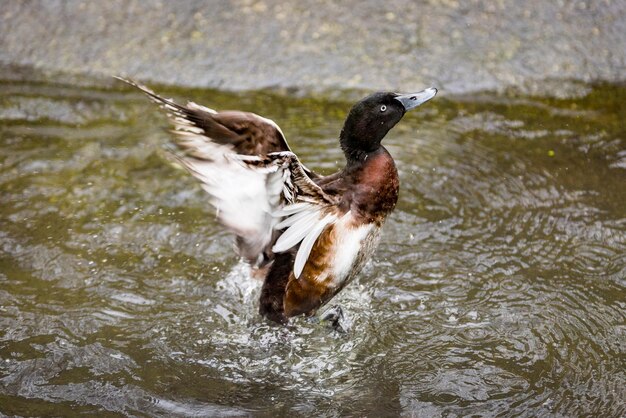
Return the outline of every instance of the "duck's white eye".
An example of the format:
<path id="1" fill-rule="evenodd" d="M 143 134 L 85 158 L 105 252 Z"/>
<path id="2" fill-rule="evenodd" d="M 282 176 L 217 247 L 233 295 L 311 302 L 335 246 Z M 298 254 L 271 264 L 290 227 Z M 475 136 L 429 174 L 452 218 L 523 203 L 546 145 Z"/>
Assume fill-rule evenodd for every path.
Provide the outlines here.
<path id="1" fill-rule="evenodd" d="M 387 108 L 386 105 L 382 105 L 380 108 L 381 113 L 382 112 L 385 112 Z"/>

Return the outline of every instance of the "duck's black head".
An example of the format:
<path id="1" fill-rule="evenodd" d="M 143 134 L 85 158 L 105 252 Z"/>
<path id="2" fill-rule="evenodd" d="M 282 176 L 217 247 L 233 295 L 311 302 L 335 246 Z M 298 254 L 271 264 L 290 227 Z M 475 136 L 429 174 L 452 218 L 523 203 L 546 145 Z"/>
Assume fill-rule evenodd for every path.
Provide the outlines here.
<path id="1" fill-rule="evenodd" d="M 411 94 L 401 94 L 389 92 L 381 92 L 373 94 L 356 103 L 349 112 L 340 135 L 340 143 L 348 161 L 358 160 L 364 156 L 379 149 L 382 140 L 390 129 L 394 127 L 402 118 L 406 112 L 433 98 L 438 90 L 434 88 L 429 88 L 420 92 Z"/>

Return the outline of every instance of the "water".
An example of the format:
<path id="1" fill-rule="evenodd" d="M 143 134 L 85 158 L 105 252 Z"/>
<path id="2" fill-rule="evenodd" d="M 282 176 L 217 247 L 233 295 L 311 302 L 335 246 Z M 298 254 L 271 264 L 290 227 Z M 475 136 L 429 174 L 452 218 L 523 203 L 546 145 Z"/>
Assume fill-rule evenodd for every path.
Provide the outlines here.
<path id="1" fill-rule="evenodd" d="M 163 160 L 166 120 L 153 104 L 136 92 L 111 81 L 48 76 L 13 68 L 2 68 L 0 78 L 0 412 L 11 415 L 68 415 L 87 413 L 108 416 L 320 415 L 325 416 L 626 416 L 626 86 L 572 84 L 567 97 L 506 93 L 437 98 L 401 121 L 384 142 L 397 161 L 402 184 L 398 208 L 388 221 L 379 250 L 360 277 L 335 299 L 349 315 L 353 329 L 342 335 L 300 319 L 287 328 L 271 326 L 256 314 L 259 286 L 232 252 L 232 239 L 214 222 L 214 214 L 195 181 Z M 280 123 L 295 152 L 313 169 L 327 174 L 337 169 L 342 157 L 335 140 L 354 94 L 329 99 L 265 92 L 241 94 L 161 88 L 159 92 L 221 108 L 251 109 Z"/>

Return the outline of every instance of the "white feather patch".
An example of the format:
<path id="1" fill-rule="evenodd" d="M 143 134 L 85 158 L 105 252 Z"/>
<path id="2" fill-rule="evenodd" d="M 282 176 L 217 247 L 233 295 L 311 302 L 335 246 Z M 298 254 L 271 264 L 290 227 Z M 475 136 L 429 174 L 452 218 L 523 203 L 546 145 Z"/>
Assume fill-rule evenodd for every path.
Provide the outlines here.
<path id="1" fill-rule="evenodd" d="M 303 240 L 311 231 L 320 220 L 320 213 L 317 211 L 312 211 L 307 213 L 285 231 L 278 239 L 276 243 L 273 247 L 273 252 L 283 252 L 293 247 Z"/>
<path id="2" fill-rule="evenodd" d="M 275 229 L 280 230 L 291 226 L 298 221 L 303 218 L 309 215 L 311 213 L 307 211 L 303 211 L 290 216 L 286 217 L 279 223 L 275 226 Z"/>
<path id="3" fill-rule="evenodd" d="M 289 216 L 307 209 L 313 206 L 307 202 L 298 202 L 293 204 L 286 206 L 278 210 L 273 213 L 274 216 L 279 217 Z"/>
<path id="4" fill-rule="evenodd" d="M 364 249 L 363 245 L 372 235 L 376 230 L 374 224 L 365 224 L 357 227 L 349 226 L 352 222 L 350 212 L 349 212 L 336 224 L 336 236 L 339 238 L 335 245 L 333 265 L 333 275 L 336 281 L 339 283 L 349 276 L 355 265 L 355 262 L 358 256 Z M 373 252 L 374 245 L 371 250 Z"/>
<path id="5" fill-rule="evenodd" d="M 301 243 L 297 253 L 294 265 L 294 274 L 297 279 L 302 272 L 307 261 L 313 246 L 319 236 L 328 225 L 336 221 L 337 217 L 332 214 L 324 215 L 321 207 L 305 202 L 299 202 L 291 205 L 286 206 L 275 212 L 274 216 L 285 216 L 287 217 L 275 226 L 276 230 L 288 227 L 278 239 L 272 249 L 275 252 L 284 252 Z"/>
<path id="6" fill-rule="evenodd" d="M 329 214 L 320 221 L 316 223 L 314 227 L 310 231 L 303 240 L 298 250 L 294 264 L 294 274 L 297 279 L 302 272 L 307 261 L 313 246 L 319 236 L 328 224 L 332 223 L 336 218 L 335 216 Z"/>
<path id="7" fill-rule="evenodd" d="M 260 252 L 271 239 L 275 224 L 281 220 L 272 215 L 280 203 L 281 181 L 276 182 L 274 177 L 282 178 L 282 171 L 276 165 L 270 169 L 252 169 L 242 164 L 237 155 L 232 152 L 228 147 L 206 141 L 201 136 L 185 133 L 184 140 L 194 144 L 194 148 L 213 158 L 208 160 L 180 157 L 183 163 L 202 184 L 202 188 L 211 195 L 211 204 L 216 208 L 220 221 L 240 236 L 244 237 L 247 242 Z"/>

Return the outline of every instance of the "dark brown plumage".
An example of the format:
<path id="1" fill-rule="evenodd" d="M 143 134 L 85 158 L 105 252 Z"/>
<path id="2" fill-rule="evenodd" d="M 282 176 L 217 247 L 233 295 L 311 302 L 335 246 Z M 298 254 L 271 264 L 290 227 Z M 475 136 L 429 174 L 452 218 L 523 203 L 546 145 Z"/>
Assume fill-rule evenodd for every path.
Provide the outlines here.
<path id="1" fill-rule="evenodd" d="M 252 113 L 237 111 L 218 112 L 191 102 L 184 106 L 159 96 L 147 88 L 132 81 L 121 79 L 141 90 L 169 113 L 174 129 L 175 143 L 179 151 L 175 157 L 191 174 L 198 178 L 218 211 L 218 219 L 235 234 L 240 255 L 265 277 L 260 299 L 260 313 L 272 321 L 286 323 L 288 318 L 302 314 L 312 315 L 355 277 L 375 250 L 382 225 L 398 200 L 399 182 L 393 158 L 381 144 L 382 139 L 407 111 L 435 96 L 436 89 L 428 89 L 416 94 L 377 93 L 362 100 L 351 109 L 340 135 L 340 144 L 346 157 L 346 167 L 337 173 L 329 176 L 320 176 L 307 169 L 290 149 L 280 128 L 272 121 Z"/>

